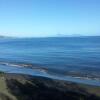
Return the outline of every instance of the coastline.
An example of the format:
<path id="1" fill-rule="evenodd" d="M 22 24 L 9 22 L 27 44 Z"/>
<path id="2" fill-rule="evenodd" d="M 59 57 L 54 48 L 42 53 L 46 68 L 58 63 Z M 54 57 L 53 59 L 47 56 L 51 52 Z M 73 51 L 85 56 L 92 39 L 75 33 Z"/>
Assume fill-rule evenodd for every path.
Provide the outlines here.
<path id="1" fill-rule="evenodd" d="M 91 85 L 87 85 L 79 83 L 76 83 L 68 81 L 61 80 L 48 78 L 46 77 L 34 76 L 22 74 L 8 73 L 2 73 L 1 71 L 0 76 L 0 94 L 3 94 L 3 97 L 1 95 L 0 98 L 1 100 L 66 100 L 66 99 L 71 100 L 100 100 L 100 87 Z M 3 99 L 1 98 L 6 98 L 5 99 Z M 8 99 L 6 97 L 10 98 Z M 2 91 L 3 89 L 3 93 Z"/>
<path id="2" fill-rule="evenodd" d="M 43 68 L 40 69 L 35 67 L 33 68 L 21 67 L 20 65 L 19 67 L 15 66 L 4 65 L 0 65 L 0 71 L 2 71 L 6 73 L 13 73 L 17 74 L 15 73 L 19 74 L 23 74 L 35 76 L 40 76 L 49 78 L 61 80 L 74 82 L 77 83 L 82 83 L 88 85 L 100 86 L 100 80 L 96 80 L 90 79 L 86 78 L 88 79 L 81 77 L 74 77 L 70 75 L 69 77 L 69 75 L 63 76 L 64 75 L 60 76 L 62 75 L 56 75 L 55 73 L 55 75 L 51 73 L 48 73 L 46 70 L 45 72 Z"/>

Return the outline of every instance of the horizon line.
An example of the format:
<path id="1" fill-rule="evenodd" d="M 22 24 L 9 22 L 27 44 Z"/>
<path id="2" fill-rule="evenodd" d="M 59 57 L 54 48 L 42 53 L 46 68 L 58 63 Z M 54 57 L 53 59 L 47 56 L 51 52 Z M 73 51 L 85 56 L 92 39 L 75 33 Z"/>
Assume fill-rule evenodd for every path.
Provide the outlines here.
<path id="1" fill-rule="evenodd" d="M 60 36 L 20 36 L 22 37 L 18 36 L 20 37 L 16 36 L 10 36 L 4 35 L 0 35 L 0 38 L 62 38 L 66 37 L 64 38 L 69 37 L 98 37 L 96 36 L 100 37 L 100 35 L 78 35 L 80 36 L 76 35 L 78 36 L 72 35 Z"/>

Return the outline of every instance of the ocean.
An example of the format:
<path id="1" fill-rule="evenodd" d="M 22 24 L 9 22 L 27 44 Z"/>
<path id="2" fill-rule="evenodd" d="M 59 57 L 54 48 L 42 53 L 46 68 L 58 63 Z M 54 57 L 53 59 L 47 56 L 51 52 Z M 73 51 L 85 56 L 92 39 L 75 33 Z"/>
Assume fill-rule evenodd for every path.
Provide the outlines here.
<path id="1" fill-rule="evenodd" d="M 51 77 L 54 78 L 54 77 L 59 79 L 75 81 L 80 82 L 82 82 L 100 85 L 99 82 L 100 84 L 100 37 L 98 36 L 91 36 L 87 37 L 59 37 L 39 38 L 1 38 L 0 41 L 0 70 L 3 71 L 10 73 L 21 73 L 39 76 Z"/>

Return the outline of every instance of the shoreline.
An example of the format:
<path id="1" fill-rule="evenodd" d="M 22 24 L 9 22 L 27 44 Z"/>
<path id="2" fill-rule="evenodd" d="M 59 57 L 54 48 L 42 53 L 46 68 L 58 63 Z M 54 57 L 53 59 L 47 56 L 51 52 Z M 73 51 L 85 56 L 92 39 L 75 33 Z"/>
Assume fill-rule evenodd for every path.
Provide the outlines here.
<path id="1" fill-rule="evenodd" d="M 67 76 L 62 76 L 50 74 L 45 72 L 38 69 L 32 69 L 21 67 L 23 68 L 19 67 L 21 68 L 17 67 L 13 66 L 15 67 L 10 66 L 0 65 L 0 71 L 2 71 L 8 73 L 22 74 L 36 76 L 40 76 L 49 78 L 61 80 L 74 82 L 77 83 L 81 83 L 89 85 L 100 86 L 100 81 L 98 80 L 94 80 L 86 79 L 79 77 L 68 76 L 66 75 Z"/>
<path id="2" fill-rule="evenodd" d="M 8 96 L 10 99 L 3 99 L 0 95 L 1 100 L 68 100 L 66 99 L 71 100 L 100 100 L 100 87 L 96 86 L 82 84 L 80 83 L 76 83 L 68 81 L 61 80 L 48 78 L 47 77 L 37 76 L 27 75 L 23 74 L 7 73 L 2 73 L 1 71 L 0 76 L 0 94 L 2 93 L 2 89 L 5 96 L 5 98 Z M 10 98 L 14 98 L 12 99 Z M 41 99 L 42 98 L 44 99 Z"/>
<path id="3" fill-rule="evenodd" d="M 45 67 L 41 67 L 34 64 L 30 64 L 29 62 L 29 64 L 21 63 L 22 62 L 19 63 L 15 62 L 17 63 L 11 62 L 6 62 L 0 61 L 0 65 L 3 66 L 1 65 L 11 67 L 15 67 L 20 69 L 21 68 L 25 68 L 34 70 L 45 73 L 54 75 L 55 73 L 54 74 L 51 70 L 50 72 L 49 69 Z M 97 76 L 93 74 L 83 73 L 80 71 L 81 72 L 77 71 L 76 72 L 72 71 L 67 71 L 66 69 L 66 76 L 69 76 L 75 78 L 87 80 L 95 80 L 100 81 L 100 76 Z M 57 73 L 55 74 L 58 75 L 56 74 L 60 75 L 59 73 Z M 61 73 L 61 77 L 62 76 L 65 76 L 63 75 Z M 37 67 L 36 68 L 36 66 L 37 66 Z"/>

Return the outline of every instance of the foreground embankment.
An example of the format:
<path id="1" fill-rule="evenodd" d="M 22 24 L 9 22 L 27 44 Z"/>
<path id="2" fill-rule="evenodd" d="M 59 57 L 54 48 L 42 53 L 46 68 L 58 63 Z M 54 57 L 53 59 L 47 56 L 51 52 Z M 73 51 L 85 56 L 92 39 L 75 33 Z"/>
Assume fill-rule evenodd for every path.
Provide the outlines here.
<path id="1" fill-rule="evenodd" d="M 0 75 L 0 100 L 100 100 L 100 87 L 87 85 L 82 84 L 78 84 L 66 81 L 50 79 L 49 78 L 41 77 L 32 76 L 20 74 L 9 74 L 1 72 Z"/>

